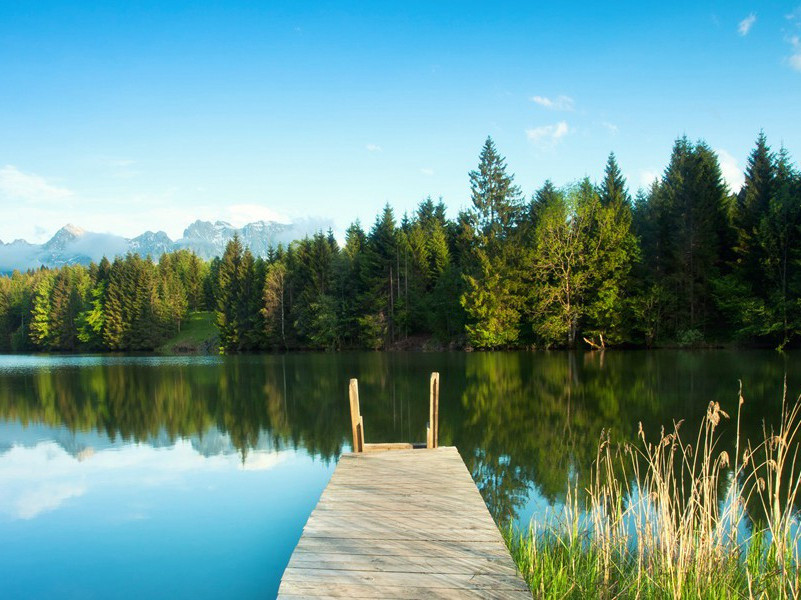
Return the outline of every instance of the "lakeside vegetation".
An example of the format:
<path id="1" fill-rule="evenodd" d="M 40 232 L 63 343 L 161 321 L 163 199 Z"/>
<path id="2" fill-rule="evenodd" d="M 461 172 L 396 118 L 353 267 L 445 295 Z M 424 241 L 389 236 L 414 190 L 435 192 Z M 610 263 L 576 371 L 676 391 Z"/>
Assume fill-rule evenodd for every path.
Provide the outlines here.
<path id="1" fill-rule="evenodd" d="M 797 400 L 793 406 L 783 404 L 781 424 L 776 429 L 764 427 L 761 443 L 755 446 L 740 437 L 738 408 L 736 445 L 732 454 L 721 446 L 717 430 L 721 420 L 729 418 L 717 402 L 711 402 L 696 438 L 691 433 L 689 443 L 682 436 L 681 420 L 652 443 L 640 427 L 638 445 L 628 442 L 613 448 L 607 436 L 601 438 L 591 480 L 580 501 L 577 488 L 569 498 L 561 514 L 532 522 L 527 531 L 508 526 L 504 535 L 517 564 L 536 598 L 587 598 L 612 599 L 644 598 L 703 599 L 738 598 L 798 598 L 801 591 L 799 560 L 801 533 L 797 503 L 801 478 L 797 463 L 801 405 Z"/>
<path id="2" fill-rule="evenodd" d="M 798 343 L 801 324 L 801 176 L 784 147 L 774 153 L 761 133 L 749 157 L 742 189 L 735 196 L 725 187 L 717 156 L 705 142 L 678 138 L 663 177 L 631 198 L 614 154 L 610 154 L 601 183 L 594 184 L 588 177 L 559 189 L 548 181 L 526 199 L 490 138 L 484 144 L 476 170 L 470 172 L 471 206 L 448 220 L 444 203 L 425 199 L 414 213 L 398 218 L 387 205 L 367 232 L 357 221 L 348 228 L 342 248 L 331 231 L 275 248 L 267 257 L 255 257 L 235 238 L 222 256 L 207 263 L 185 250 L 163 255 L 158 262 L 132 254 L 88 266 L 73 265 L 0 277 L 0 351 L 151 351 L 180 333 L 189 313 L 214 310 L 220 349 L 226 352 L 267 350 L 419 347 L 526 348 L 741 344 L 783 348 Z"/>

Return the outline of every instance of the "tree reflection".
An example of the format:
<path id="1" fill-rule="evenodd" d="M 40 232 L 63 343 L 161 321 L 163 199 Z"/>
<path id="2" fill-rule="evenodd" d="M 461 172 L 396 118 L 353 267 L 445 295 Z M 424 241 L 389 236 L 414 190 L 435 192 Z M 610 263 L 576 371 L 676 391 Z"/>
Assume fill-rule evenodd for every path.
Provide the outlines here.
<path id="1" fill-rule="evenodd" d="M 227 435 L 241 457 L 267 440 L 273 448 L 301 448 L 325 461 L 334 460 L 351 445 L 346 383 L 351 376 L 359 378 L 367 441 L 424 441 L 428 409 L 428 374 L 435 369 L 441 373 L 440 445 L 457 445 L 496 520 L 524 517 L 528 500 L 536 493 L 549 503 L 562 502 L 569 484 L 586 487 L 602 431 L 609 431 L 612 441 L 635 441 L 639 422 L 651 438 L 657 437 L 662 426 L 684 418 L 690 431 L 696 427 L 712 399 L 734 416 L 736 412 L 738 378 L 743 380 L 746 400 L 742 421 L 743 434 L 754 441 L 760 439 L 762 419 L 777 423 L 785 372 L 791 394 L 800 390 L 801 356 L 754 352 L 638 352 L 612 353 L 345 353 L 223 357 L 216 361 L 148 361 L 104 360 L 88 366 L 63 366 L 5 372 L 0 377 L 0 420 L 64 427 L 73 432 L 99 431 L 111 438 L 139 442 L 207 435 L 213 428 Z M 734 422 L 721 425 L 722 443 L 733 445 Z"/>

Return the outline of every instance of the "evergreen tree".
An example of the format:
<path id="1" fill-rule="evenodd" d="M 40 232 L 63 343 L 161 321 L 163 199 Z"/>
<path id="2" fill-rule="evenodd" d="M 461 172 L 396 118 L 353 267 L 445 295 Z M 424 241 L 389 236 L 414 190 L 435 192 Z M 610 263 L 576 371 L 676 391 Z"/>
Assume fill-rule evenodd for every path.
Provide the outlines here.
<path id="1" fill-rule="evenodd" d="M 720 333 L 714 326 L 718 322 L 712 282 L 725 271 L 726 243 L 729 237 L 727 195 L 716 156 L 703 141 L 694 145 L 685 137 L 676 140 L 669 165 L 659 185 L 654 188 L 648 207 L 651 239 L 646 253 L 654 279 L 661 287 L 659 294 L 666 334 L 689 340 L 701 339 L 707 332 Z"/>
<path id="2" fill-rule="evenodd" d="M 396 319 L 396 307 L 398 300 L 400 286 L 399 271 L 398 239 L 393 209 L 387 204 L 382 213 L 377 218 L 367 240 L 365 273 L 371 318 L 363 323 L 364 328 L 363 335 L 370 339 L 368 345 L 374 346 L 377 341 L 374 336 L 384 328 L 383 346 L 395 341 L 398 335 Z"/>
<path id="3" fill-rule="evenodd" d="M 801 199 L 794 192 L 794 186 L 799 177 L 785 149 L 774 156 L 770 152 L 762 132 L 748 162 L 745 183 L 738 197 L 735 214 L 737 230 L 736 260 L 732 274 L 717 281 L 718 302 L 733 324 L 736 336 L 784 347 L 801 329 L 799 318 L 799 256 L 798 244 L 801 222 Z"/>
<path id="4" fill-rule="evenodd" d="M 763 218 L 768 214 L 771 201 L 774 195 L 776 172 L 774 157 L 767 143 L 767 139 L 763 131 L 760 131 L 755 147 L 749 156 L 746 167 L 744 184 L 737 197 L 735 220 L 737 231 L 737 258 L 740 277 L 759 287 L 762 280 L 762 263 L 764 259 L 759 241 L 759 231 Z"/>
<path id="5" fill-rule="evenodd" d="M 621 205 L 629 205 L 631 201 L 626 185 L 625 179 L 620 170 L 616 160 L 615 154 L 611 152 L 608 157 L 605 169 L 604 178 L 599 190 L 600 199 L 602 206 L 608 206 L 612 204 Z"/>
<path id="6" fill-rule="evenodd" d="M 342 316 L 341 320 L 342 336 L 346 343 L 353 346 L 357 345 L 361 333 L 358 319 L 366 312 L 368 300 L 366 292 L 366 264 L 365 257 L 367 241 L 366 235 L 358 221 L 349 226 L 346 232 L 345 241 L 337 271 L 337 289 L 342 309 Z"/>
<path id="7" fill-rule="evenodd" d="M 266 339 L 271 345 L 287 348 L 286 278 L 287 270 L 283 261 L 277 260 L 267 267 L 263 295 L 263 303 L 262 314 L 264 318 Z"/>
<path id="8" fill-rule="evenodd" d="M 46 276 L 42 277 L 36 285 L 33 297 L 33 306 L 30 321 L 30 339 L 37 348 L 44 349 L 49 349 L 51 342 L 51 296 L 53 288 L 53 282 L 54 278 L 48 273 Z"/>
<path id="9" fill-rule="evenodd" d="M 473 209 L 471 213 L 475 230 L 487 238 L 501 237 L 513 227 L 515 216 L 520 208 L 521 192 L 514 182 L 514 177 L 506 173 L 506 161 L 497 151 L 493 139 L 488 137 L 480 153 L 478 169 L 469 172 Z"/>
<path id="10" fill-rule="evenodd" d="M 518 216 L 521 208 L 520 190 L 513 183 L 514 177 L 506 173 L 505 159 L 499 155 L 491 138 L 487 138 L 479 157 L 478 169 L 470 172 L 472 209 L 463 216 L 464 231 L 462 235 L 469 252 L 464 275 L 466 288 L 461 297 L 461 304 L 468 316 L 466 331 L 470 344 L 480 348 L 492 348 L 513 344 L 518 338 L 519 319 L 522 300 L 519 287 L 520 253 L 516 252 Z"/>
<path id="11" fill-rule="evenodd" d="M 216 317 L 220 335 L 221 350 L 236 352 L 255 349 L 258 345 L 263 327 L 258 321 L 262 303 L 263 281 L 259 281 L 256 263 L 250 251 L 244 248 L 239 238 L 236 234 L 228 243 L 219 265 L 217 287 L 218 291 Z"/>
<path id="12" fill-rule="evenodd" d="M 105 293 L 104 318 L 102 333 L 104 346 L 110 350 L 120 350 L 125 348 L 127 344 L 127 332 L 129 326 L 124 309 L 124 294 L 123 283 L 125 266 L 121 258 L 116 258 L 110 268 L 108 285 Z"/>

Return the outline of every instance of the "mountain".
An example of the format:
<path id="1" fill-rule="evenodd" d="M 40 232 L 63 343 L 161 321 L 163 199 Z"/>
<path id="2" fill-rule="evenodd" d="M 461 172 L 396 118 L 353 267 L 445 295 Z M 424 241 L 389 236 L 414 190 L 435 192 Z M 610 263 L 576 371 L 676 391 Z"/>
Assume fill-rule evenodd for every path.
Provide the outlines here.
<path id="1" fill-rule="evenodd" d="M 91 261 L 97 262 L 105 256 L 112 260 L 129 252 L 158 259 L 163 253 L 181 249 L 189 250 L 206 260 L 222 255 L 227 244 L 236 234 L 255 256 L 266 256 L 270 247 L 285 244 L 331 226 L 330 222 L 310 219 L 287 224 L 268 221 L 257 221 L 238 228 L 224 221 L 211 222 L 198 220 L 189 225 L 180 239 L 174 241 L 163 231 L 147 231 L 131 239 L 111 234 L 89 232 L 71 224 L 64 226 L 49 240 L 43 244 L 32 244 L 19 239 L 9 243 L 0 242 L 0 274 L 43 266 L 56 267 L 72 264 L 88 265 Z"/>
<path id="2" fill-rule="evenodd" d="M 148 231 L 130 240 L 129 247 L 129 252 L 137 253 L 143 256 L 149 255 L 154 257 L 158 257 L 165 253 L 174 250 L 174 243 L 165 232 L 161 231 L 156 232 Z"/>

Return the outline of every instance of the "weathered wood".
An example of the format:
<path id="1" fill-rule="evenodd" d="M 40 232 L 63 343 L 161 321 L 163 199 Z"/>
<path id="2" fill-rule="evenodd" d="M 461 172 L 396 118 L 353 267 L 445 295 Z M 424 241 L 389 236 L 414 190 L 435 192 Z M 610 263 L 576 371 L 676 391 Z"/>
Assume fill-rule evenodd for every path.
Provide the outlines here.
<path id="1" fill-rule="evenodd" d="M 493 600 L 501 600 L 516 599 L 521 597 L 520 592 L 514 590 L 479 588 L 469 590 L 462 588 L 438 588 L 403 586 L 385 586 L 357 584 L 338 585 L 332 586 L 321 593 L 318 585 L 293 582 L 288 582 L 282 585 L 282 591 L 279 596 L 282 600 L 310 599 L 323 600 L 338 598 L 348 598 L 394 600 L 415 600 L 426 599 L 446 600 L 470 598 Z M 526 595 L 527 599 L 531 597 L 530 593 Z"/>
<path id="2" fill-rule="evenodd" d="M 304 529 L 303 534 L 283 575 L 278 598 L 521 598 L 531 597 L 469 473 L 455 448 L 430 449 L 344 454 Z"/>
<path id="3" fill-rule="evenodd" d="M 514 576 L 517 571 L 508 562 L 496 557 L 462 557 L 422 556 L 364 555 L 306 552 L 294 552 L 288 567 L 300 569 L 358 570 L 362 571 L 369 570 L 392 572 L 425 573 L 466 574 L 482 573 L 483 574 L 496 573 Z"/>
<path id="4" fill-rule="evenodd" d="M 439 398 L 439 372 L 432 372 L 430 378 L 430 416 L 429 414 L 430 441 L 429 448 L 438 448 L 438 420 Z"/>
<path id="5" fill-rule="evenodd" d="M 364 452 L 386 451 L 397 450 L 413 450 L 413 445 L 409 443 L 364 443 Z"/>
<path id="6" fill-rule="evenodd" d="M 350 411 L 352 427 L 353 449 L 354 452 L 362 452 L 362 447 L 360 441 L 363 441 L 363 432 L 362 419 L 360 413 L 359 401 L 358 384 L 357 379 L 350 379 L 349 386 Z M 362 430 L 360 436 L 360 429 Z"/>

